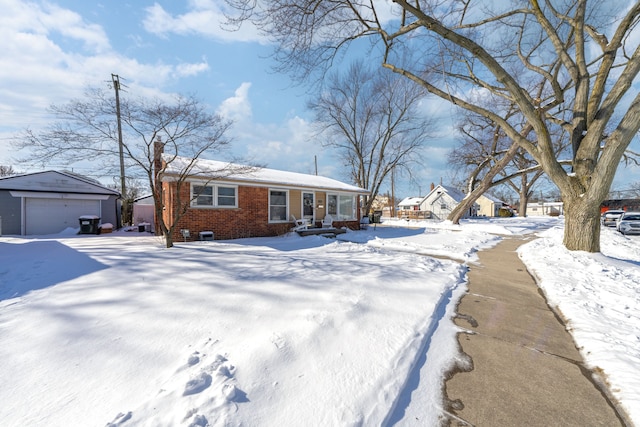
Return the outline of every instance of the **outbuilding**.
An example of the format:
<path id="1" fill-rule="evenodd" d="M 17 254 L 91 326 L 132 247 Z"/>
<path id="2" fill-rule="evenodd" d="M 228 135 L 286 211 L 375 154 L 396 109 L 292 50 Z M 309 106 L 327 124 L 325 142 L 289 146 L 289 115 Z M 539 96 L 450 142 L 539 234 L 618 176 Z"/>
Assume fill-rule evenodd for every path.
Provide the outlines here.
<path id="1" fill-rule="evenodd" d="M 88 178 L 66 172 L 46 171 L 42 172 L 16 175 L 0 178 L 0 235 L 42 235 L 59 233 L 68 228 L 79 229 L 79 217 L 89 215 L 100 217 L 102 223 L 119 224 L 118 210 L 120 195 L 118 191 L 103 186 Z"/>

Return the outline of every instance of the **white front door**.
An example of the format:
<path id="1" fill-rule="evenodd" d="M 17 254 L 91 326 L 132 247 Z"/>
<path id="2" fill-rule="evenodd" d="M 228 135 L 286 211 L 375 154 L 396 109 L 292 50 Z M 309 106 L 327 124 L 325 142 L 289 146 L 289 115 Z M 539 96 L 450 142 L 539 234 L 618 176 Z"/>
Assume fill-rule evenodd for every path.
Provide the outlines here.
<path id="1" fill-rule="evenodd" d="M 302 217 L 309 220 L 310 222 L 314 222 L 315 218 L 314 217 L 314 212 L 315 200 L 314 193 L 310 192 L 302 192 Z"/>

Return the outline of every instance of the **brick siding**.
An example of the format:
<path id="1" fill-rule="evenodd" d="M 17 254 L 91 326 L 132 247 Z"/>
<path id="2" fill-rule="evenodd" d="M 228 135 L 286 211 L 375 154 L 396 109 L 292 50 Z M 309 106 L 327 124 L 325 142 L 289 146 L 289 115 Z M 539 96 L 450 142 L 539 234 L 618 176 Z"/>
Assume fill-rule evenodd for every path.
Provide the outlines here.
<path id="1" fill-rule="evenodd" d="M 293 223 L 269 223 L 268 218 L 269 188 L 239 186 L 237 191 L 238 203 L 238 208 L 190 208 L 182 217 L 175 228 L 173 239 L 177 241 L 184 241 L 183 237 L 180 233 L 180 229 L 187 229 L 191 232 L 189 240 L 198 240 L 200 231 L 213 231 L 215 240 L 223 240 L 239 238 L 276 236 L 285 234 L 291 230 Z M 172 221 L 170 217 L 173 206 L 172 194 L 176 191 L 176 183 L 164 183 L 163 194 L 165 201 L 165 220 L 169 225 Z M 359 221 L 334 222 L 334 227 L 338 228 L 344 226 L 354 229 L 359 229 Z M 186 182 L 181 189 L 181 200 L 188 200 L 190 196 L 190 185 Z"/>

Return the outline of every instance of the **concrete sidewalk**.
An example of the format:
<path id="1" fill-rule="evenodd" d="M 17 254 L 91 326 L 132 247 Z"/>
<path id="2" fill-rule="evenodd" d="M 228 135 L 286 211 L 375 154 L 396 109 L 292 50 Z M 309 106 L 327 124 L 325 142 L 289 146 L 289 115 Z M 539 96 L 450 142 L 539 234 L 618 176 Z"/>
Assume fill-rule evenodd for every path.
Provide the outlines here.
<path id="1" fill-rule="evenodd" d="M 456 324 L 470 332 L 457 335 L 463 352 L 469 356 L 469 366 L 463 367 L 446 382 L 445 395 L 449 402 L 450 426 L 624 426 L 625 422 L 599 387 L 592 381 L 591 373 L 585 368 L 571 336 L 547 305 L 536 284 L 515 252 L 518 246 L 524 243 L 523 239 L 507 238 L 495 247 L 479 253 L 479 265 L 471 266 L 468 274 L 469 290 L 458 305 Z"/>

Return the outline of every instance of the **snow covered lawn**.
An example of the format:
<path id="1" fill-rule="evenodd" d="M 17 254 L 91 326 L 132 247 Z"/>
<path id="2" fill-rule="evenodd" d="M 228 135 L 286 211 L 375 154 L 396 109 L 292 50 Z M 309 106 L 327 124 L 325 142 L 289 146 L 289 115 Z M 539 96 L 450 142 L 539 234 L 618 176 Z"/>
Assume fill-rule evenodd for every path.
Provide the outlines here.
<path id="1" fill-rule="evenodd" d="M 339 240 L 295 236 L 227 241 L 180 243 L 166 250 L 159 239 L 142 233 L 119 232 L 101 236 L 58 235 L 36 238 L 0 237 L 0 373 L 0 425 L 193 426 L 243 425 L 260 426 L 303 426 L 411 425 L 417 418 L 422 425 L 434 425 L 441 414 L 442 374 L 456 358 L 455 327 L 451 319 L 455 305 L 466 289 L 464 263 L 477 261 L 476 252 L 500 241 L 493 233 L 526 235 L 554 225 L 544 238 L 531 243 L 521 253 L 545 284 L 545 273 L 580 267 L 580 282 L 589 285 L 573 297 L 557 299 L 587 357 L 608 348 L 607 366 L 598 359 L 589 361 L 605 370 L 625 407 L 638 402 L 640 371 L 639 292 L 634 289 L 640 278 L 640 237 L 623 238 L 603 230 L 603 255 L 568 254 L 557 243 L 563 221 L 550 218 L 469 221 L 460 226 L 443 223 L 401 221 L 343 235 Z M 576 299 L 579 305 L 600 306 L 599 316 L 615 316 L 615 332 L 597 320 L 564 308 Z M 551 259 L 528 255 L 542 252 Z M 425 255 L 444 256 L 454 260 L 437 259 Z M 624 368 L 619 382 L 615 370 Z M 579 341 L 584 331 L 586 345 Z"/>
<path id="2" fill-rule="evenodd" d="M 567 322 L 567 327 L 590 368 L 597 371 L 602 371 L 613 395 L 622 405 L 635 424 L 640 426 L 640 236 L 623 236 L 612 228 L 604 227 L 601 233 L 601 253 L 569 252 L 562 245 L 562 228 L 554 228 L 541 234 L 545 236 L 520 248 L 519 254 L 545 293 L 551 305 L 555 306 Z"/>

